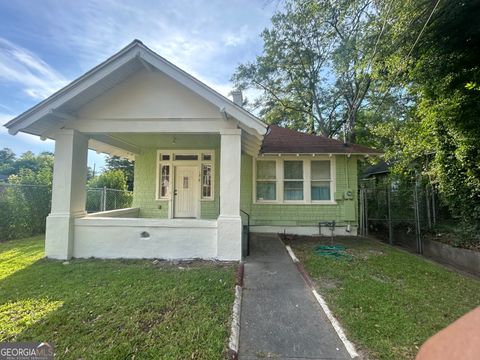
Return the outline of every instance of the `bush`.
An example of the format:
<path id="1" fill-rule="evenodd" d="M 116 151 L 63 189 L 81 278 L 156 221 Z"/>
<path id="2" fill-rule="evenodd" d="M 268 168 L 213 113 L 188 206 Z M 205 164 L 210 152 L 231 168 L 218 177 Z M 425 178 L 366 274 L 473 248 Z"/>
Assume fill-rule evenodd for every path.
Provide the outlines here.
<path id="1" fill-rule="evenodd" d="M 109 170 L 96 177 L 91 179 L 88 183 L 89 189 L 87 192 L 87 203 L 86 208 L 88 212 L 103 211 L 103 203 L 105 203 L 105 210 L 109 210 L 130 207 L 132 202 L 133 196 L 130 192 L 127 191 L 127 181 L 124 172 L 120 170 Z"/>

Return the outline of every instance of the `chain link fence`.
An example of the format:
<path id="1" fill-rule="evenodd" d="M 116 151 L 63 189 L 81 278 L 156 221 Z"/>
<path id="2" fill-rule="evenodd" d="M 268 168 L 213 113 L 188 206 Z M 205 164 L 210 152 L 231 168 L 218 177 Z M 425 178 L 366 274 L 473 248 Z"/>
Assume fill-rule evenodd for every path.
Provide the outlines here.
<path id="1" fill-rule="evenodd" d="M 384 241 L 388 241 L 392 245 L 400 245 L 413 250 L 419 253 L 423 253 L 422 244 L 422 233 L 433 228 L 437 221 L 438 214 L 436 193 L 432 185 L 424 185 L 417 183 L 407 184 L 394 182 L 378 186 L 370 181 L 362 182 L 359 192 L 359 222 L 361 235 L 372 235 Z"/>
<path id="2" fill-rule="evenodd" d="M 132 202 L 133 198 L 133 193 L 129 191 L 118 190 L 116 189 L 110 189 L 105 187 L 103 188 L 87 188 L 86 205 L 86 209 L 88 213 L 112 210 L 131 207 Z"/>
<path id="3" fill-rule="evenodd" d="M 45 221 L 51 209 L 51 186 L 47 185 L 32 185 L 20 184 L 0 183 L 0 241 L 9 239 L 25 237 L 45 232 Z M 133 192 L 106 188 L 87 188 L 86 211 L 90 213 L 131 207 L 133 196 Z"/>

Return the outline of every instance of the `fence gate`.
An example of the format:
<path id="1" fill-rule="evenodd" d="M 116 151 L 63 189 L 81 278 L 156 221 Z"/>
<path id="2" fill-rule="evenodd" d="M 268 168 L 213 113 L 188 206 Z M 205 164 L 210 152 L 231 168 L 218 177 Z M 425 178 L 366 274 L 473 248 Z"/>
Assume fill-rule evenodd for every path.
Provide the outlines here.
<path id="1" fill-rule="evenodd" d="M 362 184 L 359 193 L 359 222 L 360 234 L 366 236 L 372 235 L 392 245 L 400 245 L 422 254 L 422 229 L 430 229 L 436 223 L 436 214 L 435 193 L 430 185 L 422 187 L 417 183 L 407 185 L 403 184 L 390 183 L 385 186 L 380 186 L 367 182 Z"/>

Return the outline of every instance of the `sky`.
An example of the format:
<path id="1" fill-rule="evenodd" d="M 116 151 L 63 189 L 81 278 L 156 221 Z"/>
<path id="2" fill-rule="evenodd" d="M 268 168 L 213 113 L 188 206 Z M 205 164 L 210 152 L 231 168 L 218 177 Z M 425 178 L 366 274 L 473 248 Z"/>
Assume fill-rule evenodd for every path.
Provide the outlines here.
<path id="1" fill-rule="evenodd" d="M 261 31 L 269 26 L 271 17 L 279 3 L 273 0 L 139 0 L 131 1 L 109 0 L 55 0 L 14 0 L 0 0 L 0 125 L 4 123 L 36 104 L 118 51 L 134 39 L 138 39 L 153 50 L 224 95 L 228 95 L 232 88 L 230 78 L 238 64 L 254 60 L 262 51 Z M 53 151 L 55 143 L 50 140 L 42 141 L 37 137 L 25 134 L 9 135 L 4 127 L 0 126 L 0 148 L 9 147 L 18 155 L 29 150 L 34 152 Z M 98 170 L 104 165 L 104 155 L 89 151 L 89 166 L 95 164 Z"/>

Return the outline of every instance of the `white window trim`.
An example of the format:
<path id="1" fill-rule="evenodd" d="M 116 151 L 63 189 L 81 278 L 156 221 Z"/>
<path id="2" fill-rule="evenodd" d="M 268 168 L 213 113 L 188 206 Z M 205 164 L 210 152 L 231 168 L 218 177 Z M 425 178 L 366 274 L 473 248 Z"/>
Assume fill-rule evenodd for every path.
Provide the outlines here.
<path id="1" fill-rule="evenodd" d="M 253 182 L 252 200 L 254 204 L 272 204 L 295 205 L 336 205 L 335 197 L 336 187 L 336 157 L 327 155 L 314 155 L 293 156 L 290 155 L 286 156 L 264 156 L 256 158 L 253 158 L 253 174 L 252 178 Z M 303 161 L 304 183 L 304 200 L 284 200 L 283 196 L 284 190 L 284 183 L 283 162 L 284 160 Z M 317 160 L 326 160 L 330 161 L 330 165 L 331 177 L 330 182 L 331 200 L 311 200 L 311 161 Z M 256 194 L 257 172 L 256 165 L 257 161 L 276 161 L 276 200 L 257 200 Z"/>
<path id="2" fill-rule="evenodd" d="M 173 198 L 172 195 L 174 190 L 175 176 L 174 168 L 178 165 L 186 165 L 197 166 L 198 170 L 198 178 L 199 184 L 198 188 L 200 201 L 215 201 L 215 163 L 216 157 L 215 150 L 208 149 L 198 150 L 199 149 L 193 150 L 169 149 L 167 150 L 157 149 L 156 154 L 156 180 L 155 201 L 169 201 L 169 209 L 172 208 L 171 202 Z M 202 197 L 202 164 L 210 164 L 212 169 L 211 176 L 211 187 L 212 189 L 210 197 Z M 160 167 L 163 165 L 169 165 L 170 169 L 169 196 L 161 197 L 159 188 L 160 182 Z M 174 160 L 174 155 L 198 155 L 198 160 Z M 211 160 L 202 160 L 202 154 L 211 154 Z M 162 160 L 160 155 L 168 155 L 170 156 L 169 160 Z"/>
<path id="3" fill-rule="evenodd" d="M 253 158 L 253 186 L 254 190 L 253 195 L 253 202 L 256 203 L 269 204 L 273 204 L 278 203 L 279 195 L 279 189 L 278 180 L 280 175 L 279 174 L 279 165 L 275 158 Z M 276 176 L 275 180 L 276 186 L 276 200 L 257 200 L 256 197 L 256 191 L 257 175 L 256 177 L 257 169 L 256 164 L 257 160 L 260 161 L 275 161 L 276 163 Z M 267 182 L 267 180 L 264 181 Z"/>

